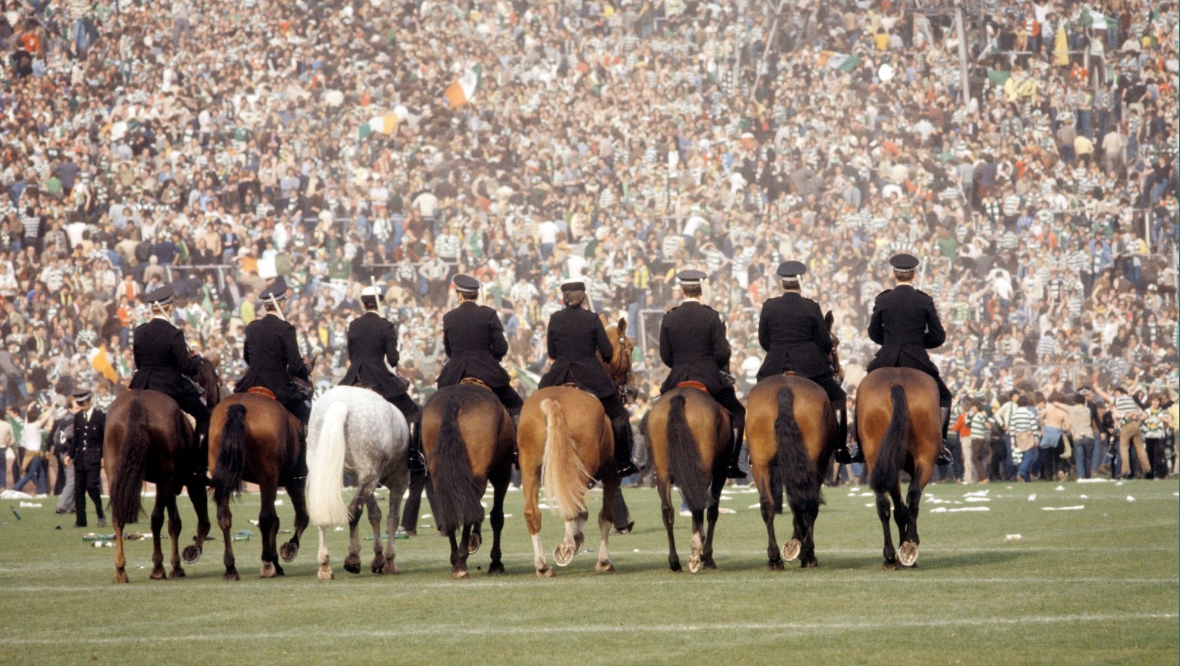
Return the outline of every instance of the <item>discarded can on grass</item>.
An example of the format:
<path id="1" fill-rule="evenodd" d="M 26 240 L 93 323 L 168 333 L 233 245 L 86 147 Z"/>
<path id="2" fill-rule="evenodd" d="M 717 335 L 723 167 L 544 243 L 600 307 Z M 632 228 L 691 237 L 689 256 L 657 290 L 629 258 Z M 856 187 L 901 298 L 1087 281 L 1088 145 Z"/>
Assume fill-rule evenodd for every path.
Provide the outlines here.
<path id="1" fill-rule="evenodd" d="M 1007 534 L 1005 537 L 1005 541 L 1011 542 L 1014 541 L 1019 541 L 1023 538 L 1021 534 Z"/>
<path id="2" fill-rule="evenodd" d="M 103 535 L 95 533 L 87 533 L 82 536 L 82 540 L 85 542 L 92 542 L 113 541 L 115 537 L 113 534 L 109 535 Z"/>
<path id="3" fill-rule="evenodd" d="M 245 542 L 250 540 L 250 535 L 238 534 L 232 537 L 232 542 Z"/>
<path id="4" fill-rule="evenodd" d="M 16 508 L 10 505 L 10 508 L 12 512 L 18 520 L 22 520 L 22 516 L 21 515 L 16 509 Z"/>

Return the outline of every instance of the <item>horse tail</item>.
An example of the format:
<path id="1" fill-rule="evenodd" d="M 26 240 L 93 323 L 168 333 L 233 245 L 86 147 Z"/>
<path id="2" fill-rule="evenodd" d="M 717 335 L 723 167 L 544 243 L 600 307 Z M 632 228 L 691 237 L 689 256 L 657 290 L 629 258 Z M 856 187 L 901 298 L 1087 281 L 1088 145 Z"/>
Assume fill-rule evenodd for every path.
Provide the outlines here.
<path id="1" fill-rule="evenodd" d="M 229 406 L 219 444 L 219 451 L 212 479 L 215 501 L 219 504 L 233 496 L 240 495 L 245 457 L 244 449 L 246 436 L 245 427 L 246 407 L 239 404 Z"/>
<path id="2" fill-rule="evenodd" d="M 875 464 L 870 477 L 870 485 L 876 493 L 887 493 L 896 486 L 906 451 L 906 440 L 909 427 L 909 410 L 904 388 L 899 384 L 894 384 L 891 389 L 892 413 L 887 429 L 879 445 Z"/>
<path id="3" fill-rule="evenodd" d="M 542 463 L 542 475 L 546 500 L 561 516 L 565 521 L 571 521 L 586 513 L 585 495 L 591 476 L 587 471 L 576 447 L 576 442 L 571 438 L 569 428 L 560 403 L 552 398 L 541 401 L 541 409 L 546 419 L 546 438 Z"/>
<path id="4" fill-rule="evenodd" d="M 437 527 L 446 533 L 468 524 L 480 524 L 485 516 L 481 500 L 483 489 L 476 487 L 475 479 L 468 459 L 467 448 L 458 424 L 459 398 L 453 395 L 447 399 L 432 454 L 434 468 L 432 472 L 436 498 L 435 511 Z"/>
<path id="5" fill-rule="evenodd" d="M 123 525 L 137 523 L 142 511 L 142 489 L 145 476 L 148 450 L 151 442 L 147 409 L 138 398 L 131 401 L 119 460 L 110 490 L 110 506 L 113 519 Z M 80 487 L 77 492 L 84 492 Z"/>
<path id="6" fill-rule="evenodd" d="M 695 512 L 706 509 L 713 501 L 709 490 L 710 474 L 704 467 L 703 461 L 694 435 L 688 423 L 685 412 L 686 398 L 681 395 L 675 395 L 670 400 L 666 428 L 667 454 L 672 479 L 680 489 L 690 509 Z"/>
<path id="7" fill-rule="evenodd" d="M 342 499 L 343 481 L 343 471 L 346 449 L 345 427 L 349 413 L 348 403 L 338 400 L 329 406 L 323 419 L 314 451 L 315 455 L 308 457 L 309 474 L 307 481 L 307 508 L 310 519 L 316 527 L 325 527 L 343 524 L 349 521 L 349 514 Z"/>
<path id="8" fill-rule="evenodd" d="M 815 464 L 808 456 L 804 446 L 803 437 L 794 413 L 794 396 L 791 387 L 785 386 L 777 391 L 777 417 L 774 423 L 774 431 L 777 453 L 777 468 L 784 485 L 793 512 L 809 513 L 817 511 L 822 501 L 821 488 Z"/>

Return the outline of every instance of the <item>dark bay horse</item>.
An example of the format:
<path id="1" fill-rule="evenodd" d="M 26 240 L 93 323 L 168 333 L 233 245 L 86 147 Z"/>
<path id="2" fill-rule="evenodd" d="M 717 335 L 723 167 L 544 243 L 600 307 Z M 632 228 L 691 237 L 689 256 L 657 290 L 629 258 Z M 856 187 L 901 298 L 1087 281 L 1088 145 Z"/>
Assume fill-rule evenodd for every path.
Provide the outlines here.
<path id="1" fill-rule="evenodd" d="M 679 387 L 663 394 L 649 411 L 647 423 L 647 438 L 655 468 L 662 507 L 662 515 L 668 538 L 670 569 L 675 572 L 681 571 L 681 565 L 676 551 L 673 526 L 676 511 L 672 502 L 671 487 L 674 482 L 679 487 L 692 514 L 692 532 L 691 549 L 688 565 L 690 572 L 697 573 L 702 569 L 714 569 L 712 541 L 719 510 L 720 492 L 726 481 L 725 465 L 732 434 L 729 414 L 703 388 Z M 707 509 L 708 533 L 702 538 L 702 531 Z"/>
<path id="2" fill-rule="evenodd" d="M 747 418 L 747 443 L 752 475 L 759 492 L 761 513 L 768 533 L 768 567 L 772 570 L 783 570 L 785 561 L 790 562 L 801 556 L 801 567 L 806 568 L 817 566 L 813 537 L 814 525 L 822 501 L 821 483 L 836 446 L 837 422 L 826 392 L 816 383 L 803 377 L 781 375 L 765 378 L 750 391 Z M 785 489 L 793 518 L 793 537 L 784 544 L 780 556 L 774 532 L 775 504 L 771 480 L 775 474 Z"/>
<path id="3" fill-rule="evenodd" d="M 278 487 L 286 487 L 295 512 L 294 535 L 281 549 L 282 560 L 289 563 L 298 554 L 301 536 L 309 522 L 304 493 L 304 480 L 294 476 L 301 449 L 301 423 L 274 398 L 263 394 L 247 392 L 232 395 L 214 409 L 211 419 L 208 456 L 218 520 L 225 542 L 224 560 L 226 580 L 239 580 L 232 548 L 230 499 L 240 493 L 243 481 L 255 483 L 260 487 L 261 503 L 258 525 L 263 543 L 261 577 L 268 578 L 284 575 L 275 548 L 280 519 L 274 509 Z"/>
<path id="4" fill-rule="evenodd" d="M 535 569 L 538 576 L 551 578 L 554 574 L 546 560 L 540 537 L 541 513 L 538 500 L 540 486 L 544 486 L 547 503 L 566 523 L 565 537 L 553 553 L 558 566 L 567 566 L 584 543 L 583 527 L 588 517 L 585 496 L 591 479 L 603 482 L 603 506 L 598 519 L 601 536 L 595 571 L 613 571 L 614 567 L 609 557 L 608 543 L 621 479 L 614 457 L 614 437 L 610 421 L 595 395 L 572 386 L 554 386 L 538 390 L 526 400 L 522 409 L 517 442 L 525 503 L 526 524 L 532 539 Z M 621 318 L 615 327 L 606 326 L 605 318 L 600 316 L 612 345 L 612 360 L 602 365 L 624 398 L 631 376 L 631 342 L 625 335 L 626 321 Z"/>
<path id="5" fill-rule="evenodd" d="M 918 370 L 906 368 L 882 368 L 871 371 L 857 387 L 857 424 L 861 446 L 865 456 L 871 487 L 876 494 L 876 505 L 884 533 L 884 570 L 896 570 L 901 566 L 914 566 L 918 555 L 919 538 L 916 525 L 922 493 L 930 479 L 942 446 L 938 388 L 933 378 Z M 899 532 L 900 550 L 895 553 L 890 526 L 890 496 Z M 906 502 L 902 503 L 900 473 L 903 469 L 912 476 Z"/>
<path id="6" fill-rule="evenodd" d="M 440 389 L 430 397 L 423 409 L 421 427 L 422 445 L 435 495 L 435 518 L 439 529 L 447 534 L 451 549 L 452 578 L 468 578 L 467 557 L 477 551 L 482 543 L 481 529 L 484 513 L 481 499 L 490 480 L 495 495 L 489 520 L 494 534 L 489 574 L 504 572 L 501 556 L 500 537 L 504 521 L 503 504 L 510 480 L 516 430 L 510 416 L 490 389 L 478 383 L 462 383 Z M 461 530 L 461 539 L 456 539 L 456 530 Z"/>
<path id="7" fill-rule="evenodd" d="M 110 504 L 116 539 L 115 560 L 117 584 L 128 582 L 123 541 L 124 526 L 138 522 L 141 513 L 143 482 L 147 481 L 156 484 L 156 501 L 150 518 L 153 537 L 153 567 L 150 577 L 154 580 L 165 579 L 161 541 L 164 513 L 168 511 L 171 542 L 171 578 L 183 577 L 185 573 L 180 564 L 179 550 L 181 522 L 175 497 L 186 487 L 198 520 L 196 542 L 184 549 L 184 562 L 191 564 L 198 560 L 210 528 L 207 506 L 205 463 L 202 448 L 186 415 L 172 398 L 160 392 L 147 390 L 125 390 L 117 397 L 108 410 L 104 435 L 104 465 L 110 475 Z M 205 399 L 209 407 L 215 407 L 221 396 L 214 363 L 202 358 L 197 382 L 205 391 Z"/>

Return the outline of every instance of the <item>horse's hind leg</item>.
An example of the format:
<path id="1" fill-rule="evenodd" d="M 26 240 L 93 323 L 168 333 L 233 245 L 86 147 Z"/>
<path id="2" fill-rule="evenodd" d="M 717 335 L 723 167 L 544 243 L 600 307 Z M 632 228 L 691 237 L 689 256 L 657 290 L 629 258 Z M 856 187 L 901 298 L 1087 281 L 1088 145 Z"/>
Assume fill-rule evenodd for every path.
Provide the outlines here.
<path id="1" fill-rule="evenodd" d="M 382 525 L 382 513 L 375 494 L 371 494 L 366 501 L 366 507 L 369 520 L 374 533 L 374 557 L 371 563 L 371 572 L 377 574 L 383 573 L 386 561 L 384 553 L 384 547 L 381 533 Z M 389 538 L 390 543 L 395 539 L 395 532 L 390 531 Z"/>
<path id="2" fill-rule="evenodd" d="M 917 522 L 920 502 L 924 488 L 924 479 L 930 475 L 920 468 L 916 472 L 908 490 L 907 499 L 908 522 L 906 531 L 898 537 L 901 542 L 899 550 L 899 558 L 904 567 L 915 566 L 918 555 L 918 548 L 920 541 L 917 529 Z"/>
<path id="3" fill-rule="evenodd" d="M 116 543 L 115 558 L 116 574 L 114 580 L 115 583 L 128 583 L 129 581 L 125 570 L 126 562 L 123 539 L 123 524 L 116 518 L 112 517 L 112 525 L 115 531 Z"/>
<path id="4" fill-rule="evenodd" d="M 598 520 L 600 531 L 600 543 L 595 570 L 599 572 L 613 572 L 615 569 L 609 555 L 609 535 L 614 523 L 614 518 L 616 497 L 620 496 L 618 491 L 621 480 L 613 466 L 604 474 L 603 485 L 603 506 L 600 512 Z"/>
<path id="5" fill-rule="evenodd" d="M 219 502 L 217 510 L 218 525 L 222 531 L 224 544 L 224 552 L 223 561 L 225 569 L 222 580 L 231 581 L 238 581 L 240 577 L 235 565 L 235 559 L 232 548 L 232 538 L 230 532 L 232 525 L 232 514 L 228 505 L 229 499 L 227 498 Z"/>
<path id="6" fill-rule="evenodd" d="M 711 487 L 711 494 L 714 502 L 707 510 L 706 514 L 707 520 L 707 531 L 702 556 L 702 565 L 704 569 L 710 570 L 717 569 L 713 557 L 713 540 L 715 528 L 718 518 L 721 493 L 727 478 L 722 474 L 714 474 Z"/>
<path id="7" fill-rule="evenodd" d="M 548 565 L 540 534 L 542 519 L 539 503 L 540 474 L 541 470 L 540 461 L 535 461 L 523 452 L 520 457 L 522 486 L 525 506 L 524 511 L 526 526 L 529 531 L 534 552 L 534 565 L 537 576 L 542 577 L 554 577 L 554 570 Z"/>
<path id="8" fill-rule="evenodd" d="M 164 522 L 164 515 L 167 503 L 167 494 L 171 491 L 166 481 L 157 485 L 157 496 L 150 519 L 150 523 L 153 535 L 153 553 L 152 558 L 153 568 L 149 577 L 153 580 L 163 580 L 167 578 L 163 565 L 163 557 L 161 545 L 161 534 Z"/>
<path id="9" fill-rule="evenodd" d="M 818 562 L 815 554 L 814 533 L 814 528 L 815 522 L 818 516 L 818 504 L 804 512 L 804 536 L 801 565 L 802 568 L 813 568 L 818 566 Z"/>
<path id="10" fill-rule="evenodd" d="M 560 566 L 566 566 L 571 563 L 580 548 L 579 539 L 580 541 L 581 526 L 585 521 L 580 517 L 573 520 L 569 520 L 565 521 L 565 535 L 554 551 L 555 562 Z"/>
<path id="11" fill-rule="evenodd" d="M 669 554 L 668 559 L 670 570 L 674 572 L 678 572 L 682 571 L 681 564 L 676 549 L 673 526 L 674 524 L 675 510 L 671 503 L 670 492 L 671 490 L 669 482 L 660 481 L 657 485 L 661 501 L 662 515 L 663 522 L 666 528 L 669 547 Z"/>
<path id="12" fill-rule="evenodd" d="M 207 490 L 204 476 L 195 476 L 187 485 L 190 499 L 198 520 L 196 538 L 194 543 L 185 548 L 182 554 L 183 561 L 188 564 L 193 564 L 198 561 L 202 553 L 204 543 L 207 539 L 211 527 L 208 510 Z"/>
<path id="13" fill-rule="evenodd" d="M 262 537 L 262 562 L 260 573 L 260 578 L 272 578 L 284 575 L 284 571 L 278 561 L 276 545 L 278 531 L 280 522 L 275 509 L 275 502 L 277 491 L 277 482 L 267 483 L 259 483 L 261 490 L 261 505 L 259 517 L 259 527 Z"/>
<path id="14" fill-rule="evenodd" d="M 702 559 L 703 543 L 703 537 L 705 517 L 705 510 L 691 511 L 691 522 L 692 526 L 690 542 L 690 555 L 688 561 L 688 568 L 691 573 L 699 573 L 703 567 Z"/>
<path id="15" fill-rule="evenodd" d="M 469 578 L 469 573 L 467 565 L 467 559 L 470 553 L 467 545 L 470 539 L 472 524 L 464 524 L 461 537 L 457 542 L 453 531 L 449 534 L 452 544 L 452 578 L 457 579 Z"/>
<path id="16" fill-rule="evenodd" d="M 779 551 L 774 528 L 775 507 L 770 495 L 770 472 L 763 466 L 752 466 L 754 481 L 759 494 L 761 515 L 766 527 L 768 538 L 768 569 L 775 571 L 780 571 L 784 569 L 783 561 Z"/>
<path id="17" fill-rule="evenodd" d="M 292 537 L 279 550 L 283 562 L 290 562 L 295 559 L 299 551 L 302 535 L 310 522 L 306 507 L 306 492 L 304 485 L 293 484 L 287 487 L 288 494 L 291 500 L 295 514 L 294 528 Z"/>
<path id="18" fill-rule="evenodd" d="M 167 508 L 169 520 L 169 532 L 171 539 L 171 559 L 170 557 L 171 570 L 169 574 L 169 578 L 179 578 L 185 576 L 185 572 L 180 563 L 179 545 L 182 525 L 177 505 L 177 499 L 175 494 L 170 494 L 167 498 Z"/>
<path id="19" fill-rule="evenodd" d="M 323 526 L 317 528 L 319 540 L 318 560 L 319 568 L 317 575 L 318 580 L 330 580 L 335 578 L 329 563 L 329 553 L 326 541 L 326 530 Z"/>
<path id="20" fill-rule="evenodd" d="M 911 519 L 906 505 L 902 500 L 900 480 L 890 492 L 894 508 L 894 519 L 898 527 L 898 542 L 899 546 L 904 546 L 910 529 Z M 899 557 L 901 550 L 899 547 Z"/>
<path id="21" fill-rule="evenodd" d="M 344 561 L 344 569 L 350 573 L 360 574 L 360 559 L 359 555 L 360 547 L 358 531 L 358 525 L 364 510 L 372 496 L 378 482 L 375 473 L 359 480 L 357 490 L 348 507 L 349 529 L 349 552 Z M 375 543 L 379 546 L 381 539 L 380 528 L 380 518 L 373 526 Z M 374 515 L 370 511 L 370 523 Z M 376 515 L 380 515 L 379 509 Z"/>
<path id="22" fill-rule="evenodd" d="M 506 573 L 502 560 L 501 535 L 505 520 L 503 506 L 510 479 L 511 470 L 510 466 L 505 466 L 502 471 L 492 475 L 490 480 L 493 487 L 493 504 L 489 517 L 490 525 L 493 531 L 493 543 L 490 555 L 491 559 L 487 573 L 492 574 Z"/>
<path id="23" fill-rule="evenodd" d="M 896 559 L 896 555 L 892 539 L 890 523 L 890 500 L 887 494 L 883 493 L 876 493 L 876 503 L 879 517 L 883 526 L 884 540 L 883 554 L 884 558 L 883 569 L 889 571 L 897 570 L 900 566 Z"/>
<path id="24" fill-rule="evenodd" d="M 399 528 L 401 505 L 402 498 L 407 489 L 409 482 L 408 474 L 403 469 L 402 473 L 396 476 L 397 482 L 387 478 L 384 482 L 390 493 L 387 521 L 387 532 L 390 538 L 386 541 L 383 574 L 397 575 L 395 539 Z"/>

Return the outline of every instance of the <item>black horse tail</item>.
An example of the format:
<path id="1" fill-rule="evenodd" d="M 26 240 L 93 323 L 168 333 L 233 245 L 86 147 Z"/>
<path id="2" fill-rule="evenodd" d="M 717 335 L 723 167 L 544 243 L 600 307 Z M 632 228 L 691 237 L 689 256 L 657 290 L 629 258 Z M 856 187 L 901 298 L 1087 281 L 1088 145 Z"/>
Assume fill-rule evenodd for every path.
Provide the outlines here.
<path id="1" fill-rule="evenodd" d="M 906 452 L 906 439 L 909 428 L 909 410 L 904 388 L 899 384 L 891 387 L 892 414 L 886 431 L 879 445 L 875 464 L 870 477 L 870 486 L 877 493 L 888 493 L 897 485 Z"/>
<path id="2" fill-rule="evenodd" d="M 245 457 L 244 453 L 246 435 L 245 428 L 246 406 L 235 404 L 228 407 L 225 423 L 221 433 L 218 455 L 212 481 L 215 502 L 219 504 L 233 496 L 240 495 Z"/>
<path id="3" fill-rule="evenodd" d="M 790 387 L 784 386 L 777 391 L 777 417 L 774 424 L 774 431 L 776 443 L 778 472 L 783 483 L 793 512 L 806 514 L 817 511 L 822 501 L 821 487 L 815 463 L 808 457 L 800 430 L 794 414 L 793 393 Z"/>
<path id="4" fill-rule="evenodd" d="M 119 459 L 110 490 L 110 507 L 113 519 L 123 525 L 137 523 L 142 511 L 142 491 L 145 475 L 148 450 L 151 442 L 147 410 L 139 399 L 135 399 L 129 405 L 128 418 Z M 80 487 L 76 492 L 85 492 Z"/>
<path id="5" fill-rule="evenodd" d="M 670 400 L 666 428 L 667 452 L 672 480 L 680 489 L 688 506 L 691 511 L 703 511 L 714 501 L 709 491 L 710 475 L 704 466 L 698 445 L 686 417 L 685 410 L 686 398 L 681 395 L 674 395 Z"/>
<path id="6" fill-rule="evenodd" d="M 435 515 L 438 528 L 446 533 L 469 524 L 480 524 L 484 517 L 484 509 L 481 503 L 483 488 L 478 488 L 468 460 L 467 448 L 458 424 L 459 398 L 453 395 L 446 400 L 438 433 L 431 457 L 433 482 L 435 490 Z"/>

